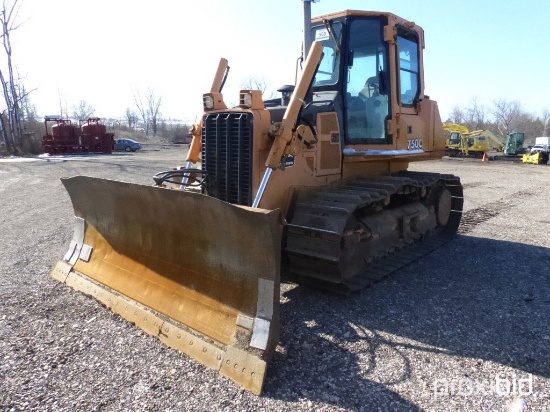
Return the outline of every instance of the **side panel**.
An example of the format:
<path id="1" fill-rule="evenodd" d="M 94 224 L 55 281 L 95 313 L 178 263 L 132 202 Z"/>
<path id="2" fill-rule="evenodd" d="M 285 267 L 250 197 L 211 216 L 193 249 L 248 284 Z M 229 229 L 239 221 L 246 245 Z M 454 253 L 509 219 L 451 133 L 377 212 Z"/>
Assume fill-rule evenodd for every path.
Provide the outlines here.
<path id="1" fill-rule="evenodd" d="M 316 168 L 316 175 L 321 176 L 341 173 L 341 164 L 342 156 L 341 141 L 342 137 L 340 131 L 337 114 L 334 112 L 330 113 L 321 113 L 317 115 L 317 132 L 318 139 L 317 143 Z"/>

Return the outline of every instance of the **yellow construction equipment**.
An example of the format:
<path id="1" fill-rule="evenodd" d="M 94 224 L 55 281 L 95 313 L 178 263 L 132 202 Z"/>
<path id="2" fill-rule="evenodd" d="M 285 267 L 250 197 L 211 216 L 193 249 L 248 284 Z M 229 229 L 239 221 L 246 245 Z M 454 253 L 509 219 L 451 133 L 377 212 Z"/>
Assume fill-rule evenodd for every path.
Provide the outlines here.
<path id="1" fill-rule="evenodd" d="M 469 129 L 465 126 L 459 124 L 449 123 L 445 123 L 443 126 L 445 133 L 446 138 L 445 143 L 446 151 L 446 155 L 451 156 L 456 156 L 462 154 L 462 150 L 463 144 L 462 136 L 469 133 Z"/>
<path id="2" fill-rule="evenodd" d="M 534 164 L 545 165 L 548 163 L 550 155 L 550 137 L 536 137 L 535 140 L 535 145 L 530 149 L 528 153 L 523 154 L 522 161 L 524 163 L 529 163 Z"/>
<path id="3" fill-rule="evenodd" d="M 445 124 L 444 127 L 449 137 L 446 141 L 446 155 L 454 157 L 471 157 L 482 158 L 485 153 L 503 152 L 504 143 L 489 130 L 478 130 L 471 132 L 464 126 L 456 124 Z"/>
<path id="4" fill-rule="evenodd" d="M 281 102 L 263 101 L 261 91 L 241 90 L 238 107 L 228 108 L 221 91 L 227 75 L 228 62 L 222 58 L 210 91 L 203 95 L 204 115 L 192 131 L 193 138 L 185 167 L 156 174 L 154 187 L 80 176 L 62 180 L 72 200 L 75 212 L 75 233 L 67 253 L 54 269 L 53 277 L 92 296 L 169 345 L 180 350 L 257 394 L 261 392 L 267 365 L 278 340 L 280 271 L 299 281 L 341 293 L 361 289 L 446 242 L 458 229 L 462 213 L 463 193 L 459 178 L 449 174 L 407 172 L 409 162 L 441 158 L 445 151 L 445 140 L 437 104 L 424 93 L 423 63 L 424 33 L 420 26 L 389 13 L 348 10 L 314 18 L 306 32 L 310 34 L 311 48 L 306 40 L 304 49 L 309 51 L 296 87 L 285 87 Z"/>
<path id="5" fill-rule="evenodd" d="M 459 148 L 460 146 L 461 139 L 462 134 L 466 134 L 469 133 L 469 129 L 463 125 L 451 123 L 445 123 L 443 126 L 447 138 L 446 141 L 446 148 Z"/>

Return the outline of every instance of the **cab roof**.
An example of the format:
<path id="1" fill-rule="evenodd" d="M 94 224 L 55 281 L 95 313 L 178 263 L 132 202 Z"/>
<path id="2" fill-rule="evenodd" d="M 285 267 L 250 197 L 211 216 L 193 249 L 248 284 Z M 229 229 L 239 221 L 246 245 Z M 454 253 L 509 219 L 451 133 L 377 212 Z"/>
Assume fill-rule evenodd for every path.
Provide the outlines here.
<path id="1" fill-rule="evenodd" d="M 325 20 L 331 20 L 344 17 L 357 16 L 387 17 L 390 26 L 400 25 L 405 27 L 418 33 L 421 39 L 422 47 L 424 47 L 424 32 L 422 28 L 414 23 L 389 12 L 373 11 L 349 10 L 344 10 L 335 12 L 322 15 L 312 18 L 312 23 L 321 23 Z"/>

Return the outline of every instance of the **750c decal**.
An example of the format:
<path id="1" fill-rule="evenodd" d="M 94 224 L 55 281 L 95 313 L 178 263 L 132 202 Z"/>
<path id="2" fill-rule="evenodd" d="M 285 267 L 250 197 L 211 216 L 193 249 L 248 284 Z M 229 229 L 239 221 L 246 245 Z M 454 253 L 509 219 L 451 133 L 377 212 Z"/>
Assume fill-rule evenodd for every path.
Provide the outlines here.
<path id="1" fill-rule="evenodd" d="M 412 140 L 408 140 L 408 145 L 407 150 L 415 150 L 422 149 L 422 139 L 410 139 Z"/>

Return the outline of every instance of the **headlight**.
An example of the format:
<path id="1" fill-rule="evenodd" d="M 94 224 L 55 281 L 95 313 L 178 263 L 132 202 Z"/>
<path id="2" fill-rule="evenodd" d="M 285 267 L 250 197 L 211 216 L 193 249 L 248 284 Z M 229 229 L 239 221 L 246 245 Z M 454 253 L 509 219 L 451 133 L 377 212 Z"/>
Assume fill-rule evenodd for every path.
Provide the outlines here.
<path id="1" fill-rule="evenodd" d="M 203 105 L 204 109 L 209 110 L 213 109 L 214 107 L 214 100 L 212 95 L 204 95 L 203 98 Z"/>
<path id="2" fill-rule="evenodd" d="M 242 93 L 240 99 L 240 106 L 250 108 L 252 105 L 252 95 L 249 93 Z"/>
<path id="3" fill-rule="evenodd" d="M 262 92 L 258 90 L 241 90 L 239 94 L 239 107 L 243 109 L 261 110 L 265 108 L 262 98 Z"/>
<path id="4" fill-rule="evenodd" d="M 220 93 L 213 92 L 209 93 L 203 94 L 203 107 L 205 111 L 216 110 L 222 110 L 227 108 L 223 100 L 223 95 Z"/>

